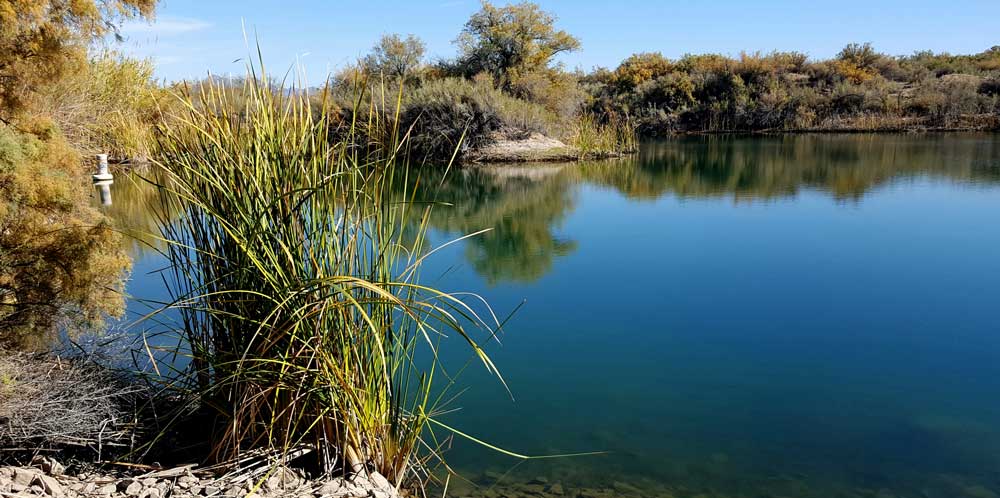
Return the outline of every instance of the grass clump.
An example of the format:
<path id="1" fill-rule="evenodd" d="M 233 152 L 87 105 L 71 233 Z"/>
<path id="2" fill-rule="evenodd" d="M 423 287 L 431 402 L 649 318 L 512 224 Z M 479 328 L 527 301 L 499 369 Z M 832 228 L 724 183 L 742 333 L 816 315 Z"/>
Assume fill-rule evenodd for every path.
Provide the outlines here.
<path id="1" fill-rule="evenodd" d="M 345 131 L 324 112 L 326 91 L 319 103 L 300 89 L 272 81 L 252 67 L 237 98 L 210 79 L 180 99 L 184 111 L 171 119 L 159 140 L 165 184 L 178 217 L 161 225 L 174 275 L 170 286 L 177 299 L 168 307 L 179 311 L 191 364 L 174 386 L 195 393 L 198 407 L 213 414 L 212 458 L 229 463 L 257 449 L 283 457 L 303 454 L 310 467 L 323 474 L 377 471 L 396 484 L 427 477 L 423 463 L 439 455 L 437 445 L 423 433 L 445 389 L 432 387 L 443 374 L 437 354 L 445 333 L 464 341 L 487 370 L 497 372 L 469 327 L 493 329 L 459 297 L 420 284 L 419 269 L 426 253 L 424 234 L 429 208 L 391 200 L 393 177 L 409 174 L 400 154 L 405 146 L 357 148 L 354 125 Z M 403 131 L 387 125 L 390 136 L 401 137 Z"/>
<path id="2" fill-rule="evenodd" d="M 107 370 L 93 366 L 80 359 L 69 360 L 50 355 L 32 354 L 0 349 L 0 445 L 9 451 L 0 459 L 9 460 L 26 453 L 38 453 L 30 450 L 10 451 L 17 448 L 94 450 L 98 458 L 127 453 L 136 434 L 135 413 L 136 400 L 141 399 L 138 387 L 117 377 Z"/>
<path id="3" fill-rule="evenodd" d="M 569 143 L 578 153 L 581 159 L 588 158 L 616 156 L 620 154 L 636 152 L 638 146 L 638 141 L 635 129 L 628 119 L 613 118 L 603 122 L 591 115 L 585 114 L 576 121 Z"/>
<path id="4" fill-rule="evenodd" d="M 152 156 L 155 142 L 154 131 L 161 118 L 160 108 L 167 103 L 167 93 L 164 88 L 156 84 L 153 77 L 154 66 L 151 60 L 129 58 L 111 50 L 94 53 L 80 70 L 79 77 L 62 79 L 47 87 L 38 98 L 37 107 L 58 122 L 63 133 L 76 149 L 87 154 L 108 153 L 117 160 L 144 159 Z"/>

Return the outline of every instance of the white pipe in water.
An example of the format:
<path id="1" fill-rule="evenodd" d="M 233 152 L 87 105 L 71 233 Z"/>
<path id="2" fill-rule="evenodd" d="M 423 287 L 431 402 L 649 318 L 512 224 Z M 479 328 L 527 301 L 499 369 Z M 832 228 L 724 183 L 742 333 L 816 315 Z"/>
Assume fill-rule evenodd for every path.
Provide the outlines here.
<path id="1" fill-rule="evenodd" d="M 109 172 L 108 159 L 108 154 L 97 154 L 98 168 L 98 172 L 92 176 L 92 177 L 95 182 L 102 181 L 113 180 L 113 175 Z"/>

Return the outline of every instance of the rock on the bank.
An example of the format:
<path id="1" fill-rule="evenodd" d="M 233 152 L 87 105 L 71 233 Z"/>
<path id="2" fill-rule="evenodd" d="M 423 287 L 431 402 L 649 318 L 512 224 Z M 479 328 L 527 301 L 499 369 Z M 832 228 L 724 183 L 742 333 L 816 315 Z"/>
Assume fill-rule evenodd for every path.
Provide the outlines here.
<path id="1" fill-rule="evenodd" d="M 32 467 L 0 467 L 0 495 L 9 498 L 49 497 L 54 498 L 191 498 L 240 497 L 265 498 L 304 497 L 327 498 L 399 498 L 399 494 L 386 478 L 376 473 L 366 476 L 360 475 L 350 479 L 339 478 L 327 481 L 312 481 L 304 479 L 288 469 L 280 469 L 258 486 L 247 480 L 240 481 L 195 476 L 186 469 L 169 477 L 91 475 L 67 475 L 63 467 L 53 460 L 45 464 Z"/>

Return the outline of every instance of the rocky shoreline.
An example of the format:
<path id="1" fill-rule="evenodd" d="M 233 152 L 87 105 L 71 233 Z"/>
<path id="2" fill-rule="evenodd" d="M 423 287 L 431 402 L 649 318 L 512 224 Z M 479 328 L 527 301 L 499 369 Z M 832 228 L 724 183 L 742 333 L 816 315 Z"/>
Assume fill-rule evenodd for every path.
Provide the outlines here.
<path id="1" fill-rule="evenodd" d="M 209 498 L 218 497 L 277 498 L 307 497 L 324 498 L 396 498 L 403 496 L 379 473 L 326 480 L 308 480 L 295 471 L 281 468 L 267 476 L 256 479 L 243 475 L 217 477 L 212 474 L 198 471 L 194 465 L 142 473 L 124 471 L 115 473 L 104 470 L 69 473 L 60 463 L 48 458 L 36 457 L 30 466 L 18 467 L 14 466 L 0 467 L 0 496 L 7 498 L 49 497 L 54 498 Z"/>

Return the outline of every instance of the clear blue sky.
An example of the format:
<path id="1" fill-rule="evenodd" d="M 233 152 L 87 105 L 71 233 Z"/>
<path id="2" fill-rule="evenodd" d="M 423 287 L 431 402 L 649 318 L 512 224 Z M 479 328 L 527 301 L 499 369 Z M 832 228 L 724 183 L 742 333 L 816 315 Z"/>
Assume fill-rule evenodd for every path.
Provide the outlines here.
<path id="1" fill-rule="evenodd" d="M 582 50 L 560 58 L 569 68 L 614 67 L 622 58 L 639 51 L 659 51 L 672 58 L 688 53 L 737 54 L 741 51 L 799 50 L 817 59 L 833 56 L 845 43 L 871 41 L 879 51 L 897 55 L 924 49 L 957 53 L 975 53 L 1000 43 L 1000 0 L 840 0 L 833 2 L 782 0 L 750 1 L 685 1 L 539 0 L 541 6 L 558 17 L 557 25 L 581 39 Z M 468 16 L 479 8 L 478 0 L 382 1 L 328 0 L 161 0 L 156 22 L 126 24 L 123 32 L 127 39 L 120 50 L 157 60 L 157 76 L 170 80 L 201 76 L 209 70 L 216 74 L 243 73 L 243 62 L 232 62 L 247 55 L 242 26 L 245 22 L 251 37 L 256 29 L 268 66 L 284 69 L 299 60 L 311 82 L 321 82 L 328 70 L 341 66 L 366 53 L 382 33 L 412 33 L 426 41 L 429 57 L 451 57 L 455 52 L 452 43 Z"/>

